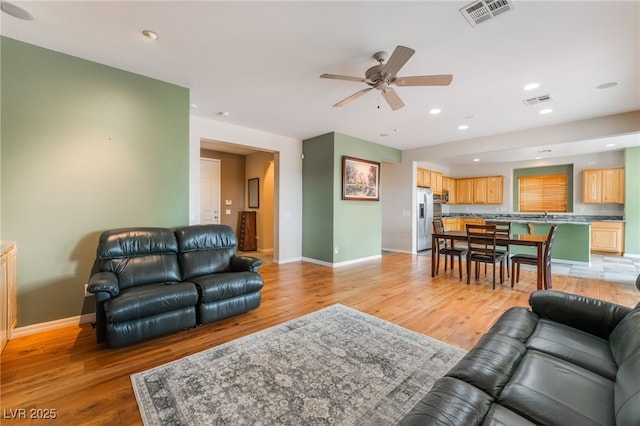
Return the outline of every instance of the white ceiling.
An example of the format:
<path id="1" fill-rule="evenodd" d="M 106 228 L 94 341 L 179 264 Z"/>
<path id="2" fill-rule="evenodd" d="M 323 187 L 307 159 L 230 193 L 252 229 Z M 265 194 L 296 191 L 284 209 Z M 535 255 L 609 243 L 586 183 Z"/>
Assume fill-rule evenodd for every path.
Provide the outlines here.
<path id="1" fill-rule="evenodd" d="M 401 149 L 408 149 L 640 110 L 640 1 L 514 1 L 514 9 L 472 28 L 458 10 L 472 1 L 420 1 L 286 2 L 158 1 L 15 1 L 10 2 L 32 13 L 34 21 L 22 21 L 2 12 L 0 33 L 5 36 L 190 88 L 192 114 L 283 135 L 303 139 L 334 131 Z M 366 87 L 364 83 L 319 79 L 321 73 L 363 76 L 366 69 L 376 64 L 372 56 L 378 50 L 392 51 L 399 44 L 417 50 L 398 75 L 454 74 L 450 87 L 396 87 L 406 107 L 393 112 L 375 90 L 338 109 L 331 105 Z M 603 140 L 554 147 L 554 155 L 603 151 Z M 534 155 L 545 148 L 542 140 L 541 146 L 522 151 L 513 143 L 507 148 L 513 157 Z M 535 106 L 525 106 L 523 99 L 550 94 L 553 101 Z M 617 140 L 614 149 L 640 144 L 638 134 Z M 153 42 L 140 35 L 145 28 L 158 32 L 159 38 Z M 528 93 L 521 88 L 533 80 L 542 86 Z M 598 84 L 618 82 L 614 88 L 598 89 Z M 542 107 L 554 109 L 551 114 L 539 115 Z M 441 108 L 440 115 L 429 115 L 429 109 Z M 460 124 L 468 124 L 468 130 L 458 130 Z"/>

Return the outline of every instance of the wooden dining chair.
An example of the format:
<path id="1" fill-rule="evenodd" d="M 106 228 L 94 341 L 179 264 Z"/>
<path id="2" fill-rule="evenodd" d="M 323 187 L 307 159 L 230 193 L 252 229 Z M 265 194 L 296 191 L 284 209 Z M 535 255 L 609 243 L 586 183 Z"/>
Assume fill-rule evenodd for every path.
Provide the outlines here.
<path id="1" fill-rule="evenodd" d="M 506 268 L 507 276 L 508 278 L 510 275 L 510 257 L 511 257 L 509 248 L 508 239 L 511 233 L 511 222 L 507 221 L 499 221 L 489 220 L 484 223 L 491 225 L 495 225 L 497 238 L 496 240 L 497 244 L 497 252 L 503 253 L 505 256 L 504 260 Z"/>
<path id="2" fill-rule="evenodd" d="M 545 248 L 543 254 L 544 261 L 543 265 L 544 289 L 552 289 L 551 260 L 551 252 L 553 243 L 557 229 L 557 225 L 552 225 L 549 231 L 545 245 Z M 511 287 L 514 287 L 514 276 L 515 278 L 515 282 L 518 282 L 520 277 L 520 265 L 523 264 L 532 265 L 537 267 L 538 263 L 538 259 L 537 255 L 531 254 L 516 254 L 511 257 L 512 268 L 511 275 Z"/>
<path id="3" fill-rule="evenodd" d="M 467 263 L 467 284 L 470 284 L 471 266 L 471 262 L 475 263 L 475 279 L 479 279 L 479 264 L 483 263 L 487 264 L 491 263 L 493 267 L 493 289 L 495 289 L 496 279 L 496 264 L 500 264 L 500 283 L 504 283 L 504 262 L 505 254 L 497 251 L 496 230 L 496 225 L 484 225 L 466 224 L 466 229 L 468 246 Z"/>
<path id="4" fill-rule="evenodd" d="M 467 255 L 467 248 L 455 247 L 455 243 L 451 240 L 451 244 L 446 238 L 441 238 L 437 237 L 436 252 L 431 254 L 436 256 L 436 274 L 438 273 L 440 264 L 440 254 L 444 255 L 445 264 L 444 269 L 446 273 L 447 270 L 448 260 L 450 261 L 451 269 L 454 270 L 454 257 L 458 258 L 459 277 L 462 279 L 462 257 Z M 433 229 L 435 234 L 440 234 L 445 232 L 443 222 L 440 218 L 433 220 Z"/>

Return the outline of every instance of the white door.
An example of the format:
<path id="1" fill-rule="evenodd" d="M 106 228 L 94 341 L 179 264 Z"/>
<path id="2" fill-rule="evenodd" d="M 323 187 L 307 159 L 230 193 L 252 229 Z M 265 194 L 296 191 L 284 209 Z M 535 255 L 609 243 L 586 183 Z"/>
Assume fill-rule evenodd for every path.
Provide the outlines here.
<path id="1" fill-rule="evenodd" d="M 207 159 L 201 158 L 200 163 L 200 224 L 220 224 L 220 160 L 214 159 Z"/>

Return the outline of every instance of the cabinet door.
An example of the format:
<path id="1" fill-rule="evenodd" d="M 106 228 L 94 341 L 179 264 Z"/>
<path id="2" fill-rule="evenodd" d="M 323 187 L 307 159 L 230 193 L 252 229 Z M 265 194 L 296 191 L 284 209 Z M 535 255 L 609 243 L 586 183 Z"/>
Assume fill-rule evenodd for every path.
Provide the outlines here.
<path id="1" fill-rule="evenodd" d="M 602 173 L 602 169 L 584 169 L 582 173 L 583 181 L 583 203 L 601 203 L 602 201 L 601 193 Z"/>
<path id="2" fill-rule="evenodd" d="M 602 169 L 602 203 L 615 203 L 624 204 L 624 169 L 618 168 L 611 169 Z"/>
<path id="3" fill-rule="evenodd" d="M 487 177 L 487 181 L 486 200 L 487 204 L 503 204 L 503 188 L 504 178 L 501 176 L 494 176 L 492 177 Z"/>
<path id="4" fill-rule="evenodd" d="M 449 195 L 449 198 L 448 203 L 451 204 L 455 204 L 456 202 L 456 183 L 455 179 L 444 176 L 443 175 L 442 182 L 442 186 L 443 192 L 447 191 Z"/>
<path id="5" fill-rule="evenodd" d="M 483 177 L 473 178 L 473 204 L 487 204 L 487 178 Z"/>
<path id="6" fill-rule="evenodd" d="M 433 186 L 432 186 L 434 194 L 442 194 L 443 184 L 443 174 L 439 172 L 432 172 L 432 176 L 431 174 L 432 179 L 431 181 Z"/>
<path id="7" fill-rule="evenodd" d="M 612 222 L 593 222 L 591 229 L 591 251 L 608 252 L 620 254 L 624 253 L 624 224 Z"/>
<path id="8" fill-rule="evenodd" d="M 473 204 L 473 179 L 469 178 L 464 178 L 462 179 L 456 179 L 456 190 L 457 204 Z"/>

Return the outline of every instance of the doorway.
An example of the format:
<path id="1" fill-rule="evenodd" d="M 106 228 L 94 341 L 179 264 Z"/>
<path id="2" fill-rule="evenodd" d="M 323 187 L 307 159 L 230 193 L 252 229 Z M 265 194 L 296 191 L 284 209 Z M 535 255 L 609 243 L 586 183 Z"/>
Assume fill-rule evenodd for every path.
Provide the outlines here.
<path id="1" fill-rule="evenodd" d="M 200 161 L 200 224 L 220 224 L 220 160 L 215 159 L 201 158 Z"/>

